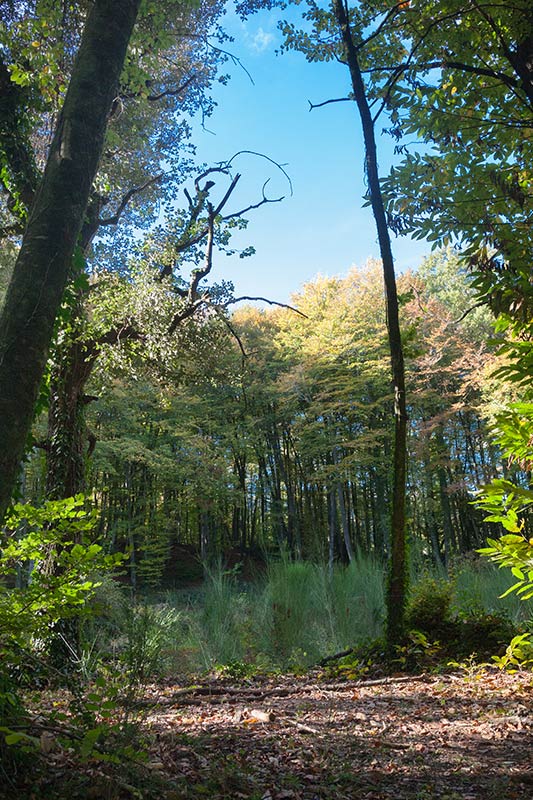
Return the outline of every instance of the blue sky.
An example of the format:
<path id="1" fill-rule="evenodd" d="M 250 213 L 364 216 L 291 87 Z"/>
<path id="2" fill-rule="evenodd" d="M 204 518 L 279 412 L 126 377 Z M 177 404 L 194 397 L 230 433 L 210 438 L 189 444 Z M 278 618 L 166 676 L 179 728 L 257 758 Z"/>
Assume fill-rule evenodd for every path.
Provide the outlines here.
<path id="1" fill-rule="evenodd" d="M 349 77 L 343 65 L 328 63 L 309 64 L 301 54 L 290 52 L 277 57 L 275 52 L 282 42 L 277 26 L 278 11 L 261 13 L 243 23 L 232 14 L 227 17 L 225 27 L 235 40 L 227 48 L 239 58 L 253 78 L 254 84 L 239 65 L 227 65 L 232 80 L 214 90 L 218 108 L 206 123 L 207 130 L 197 129 L 195 139 L 199 159 L 208 162 L 223 161 L 242 149 L 260 152 L 284 166 L 292 181 L 293 196 L 282 173 L 261 158 L 242 155 L 235 164 L 242 177 L 235 205 L 244 206 L 261 198 L 261 185 L 270 177 L 267 193 L 271 198 L 285 194 L 284 202 L 264 206 L 248 215 L 249 229 L 234 239 L 238 246 L 254 245 L 257 255 L 245 259 L 220 255 L 216 257 L 212 278 L 233 280 L 237 294 L 262 295 L 284 302 L 305 283 L 319 273 L 327 275 L 345 274 L 354 263 L 361 267 L 370 256 L 379 257 L 375 230 L 370 211 L 362 208 L 364 190 L 362 137 L 355 105 L 348 102 L 332 104 L 309 112 L 309 104 L 344 96 L 350 91 Z M 429 245 L 401 237 L 392 241 L 398 271 L 417 266 L 429 249 Z M 381 172 L 389 171 L 394 144 L 389 137 L 381 136 L 379 146 Z"/>

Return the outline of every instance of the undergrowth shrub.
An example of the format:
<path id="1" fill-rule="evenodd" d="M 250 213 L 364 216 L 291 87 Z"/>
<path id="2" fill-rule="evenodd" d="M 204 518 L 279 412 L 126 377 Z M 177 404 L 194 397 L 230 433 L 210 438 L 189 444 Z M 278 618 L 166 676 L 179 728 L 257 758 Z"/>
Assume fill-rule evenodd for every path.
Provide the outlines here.
<path id="1" fill-rule="evenodd" d="M 180 646 L 180 656 L 191 666 L 193 662 L 204 668 L 233 663 L 255 663 L 259 669 L 289 668 L 298 671 L 320 660 L 325 654 L 350 646 L 355 642 L 377 636 L 381 631 L 384 614 L 383 570 L 379 562 L 362 559 L 348 567 L 336 567 L 330 575 L 327 565 L 283 559 L 269 562 L 264 578 L 252 584 L 242 584 L 235 573 L 218 569 L 210 570 L 201 595 L 180 601 L 178 595 L 173 594 L 173 602 L 183 610 L 186 634 Z"/>
<path id="2" fill-rule="evenodd" d="M 169 603 L 135 599 L 129 589 L 109 576 L 103 575 L 90 603 L 92 614 L 81 626 L 80 643 L 79 673 L 83 680 L 90 681 L 101 672 L 101 666 L 121 672 L 125 684 L 141 685 L 148 680 L 174 671 L 179 647 L 184 637 L 186 628 L 185 614 Z"/>
<path id="3" fill-rule="evenodd" d="M 89 602 L 99 583 L 98 575 L 115 567 L 121 562 L 123 556 L 107 555 L 94 540 L 95 514 L 87 509 L 85 498 L 79 495 L 65 500 L 45 502 L 42 506 L 16 505 L 7 517 L 0 541 L 0 752 L 5 777 L 15 775 L 21 760 L 39 751 L 40 739 L 31 734 L 30 722 L 21 699 L 27 687 L 38 688 L 41 680 L 53 681 L 81 693 L 80 681 L 72 679 L 72 670 L 77 669 L 79 658 L 77 635 L 79 621 L 92 613 Z M 65 646 L 59 668 L 54 662 L 54 646 L 59 643 Z M 74 630 L 76 635 L 71 641 L 64 636 L 67 630 Z"/>
<path id="4" fill-rule="evenodd" d="M 166 603 L 157 603 L 159 618 L 146 619 L 141 612 L 135 624 L 166 627 L 164 608 L 180 611 L 163 636 L 164 642 L 155 647 L 155 665 L 148 670 L 186 674 L 214 668 L 221 674 L 249 673 L 250 664 L 257 670 L 291 669 L 299 671 L 319 662 L 325 656 L 377 640 L 382 635 L 384 614 L 384 567 L 377 559 L 361 556 L 347 567 L 335 566 L 331 573 L 326 564 L 292 561 L 288 557 L 269 562 L 264 575 L 254 583 L 241 582 L 237 568 L 229 571 L 220 566 L 209 569 L 202 587 L 166 594 Z M 441 652 L 443 659 L 468 656 L 474 651 L 487 657 L 501 650 L 517 631 L 504 613 L 486 610 L 499 605 L 497 600 L 485 606 L 484 579 L 491 586 L 494 570 L 476 572 L 477 565 L 454 566 L 452 580 L 427 572 L 414 583 L 407 611 L 409 630 L 419 632 L 425 638 L 405 640 L 406 651 L 398 656 L 411 666 L 418 660 L 433 664 Z M 142 661 L 150 647 L 144 639 L 131 655 L 143 675 Z M 120 630 L 115 632 L 115 647 L 125 652 L 124 638 L 126 632 L 123 621 Z M 356 664 L 346 664 L 347 671 L 367 668 L 366 657 Z M 465 590 L 469 573 L 477 576 L 474 588 L 470 594 Z M 147 631 L 148 641 L 156 633 Z"/>
<path id="5" fill-rule="evenodd" d="M 513 637 L 502 656 L 493 655 L 492 658 L 498 668 L 505 671 L 512 673 L 522 669 L 528 669 L 533 670 L 533 636 L 529 633 L 525 633 Z"/>
<path id="6" fill-rule="evenodd" d="M 425 574 L 412 588 L 408 601 L 406 611 L 406 624 L 409 629 L 415 630 L 434 635 L 443 629 L 450 618 L 453 584 L 448 580 Z"/>
<path id="7" fill-rule="evenodd" d="M 348 567 L 335 569 L 331 581 L 331 589 L 334 617 L 336 641 L 330 643 L 342 649 L 355 642 L 375 638 L 381 634 L 385 615 L 384 568 L 383 564 L 375 558 L 358 556 Z"/>
<path id="8" fill-rule="evenodd" d="M 412 632 L 421 632 L 432 643 L 438 646 L 432 656 L 440 650 L 442 658 L 464 659 L 473 656 L 484 660 L 495 654 L 501 654 L 510 640 L 519 630 L 518 622 L 509 613 L 509 606 L 505 607 L 494 594 L 494 570 L 480 569 L 470 563 L 464 563 L 453 569 L 450 578 L 446 579 L 426 574 L 414 585 L 408 603 L 406 618 L 408 630 Z M 467 578 L 472 577 L 472 584 Z"/>
<path id="9" fill-rule="evenodd" d="M 267 569 L 267 579 L 264 594 L 268 616 L 264 630 L 268 633 L 269 640 L 266 644 L 266 650 L 280 662 L 286 662 L 294 651 L 300 650 L 300 661 L 309 650 L 314 650 L 314 643 L 320 634 L 317 628 L 317 616 L 320 610 L 315 589 L 316 579 L 314 565 L 307 562 L 293 562 L 285 559 L 277 563 L 270 564 Z"/>

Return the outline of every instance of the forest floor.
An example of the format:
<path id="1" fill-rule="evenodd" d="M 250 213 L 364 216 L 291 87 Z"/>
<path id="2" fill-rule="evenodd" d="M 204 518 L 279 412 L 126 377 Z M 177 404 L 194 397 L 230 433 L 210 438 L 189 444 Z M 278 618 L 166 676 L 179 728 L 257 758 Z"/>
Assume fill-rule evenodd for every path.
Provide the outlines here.
<path id="1" fill-rule="evenodd" d="M 221 799 L 278 800 L 491 800 L 530 800 L 533 795 L 533 673 L 509 674 L 493 671 L 462 673 L 329 683 L 315 675 L 251 679 L 242 683 L 214 680 L 187 689 L 170 683 L 149 687 L 143 701 L 142 725 L 148 749 L 141 785 L 118 778 L 111 765 L 89 759 L 83 765 L 59 747 L 46 755 L 46 769 L 37 771 L 33 779 L 18 788 L 17 798 L 158 798 L 173 800 Z"/>

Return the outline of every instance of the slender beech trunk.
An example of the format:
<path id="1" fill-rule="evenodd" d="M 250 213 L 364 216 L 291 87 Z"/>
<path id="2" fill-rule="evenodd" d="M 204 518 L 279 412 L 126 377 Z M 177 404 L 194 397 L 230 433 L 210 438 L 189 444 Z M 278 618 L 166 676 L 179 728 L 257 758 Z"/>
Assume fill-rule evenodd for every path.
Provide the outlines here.
<path id="1" fill-rule="evenodd" d="M 267 442 L 270 449 L 268 456 L 270 463 L 270 476 L 267 474 L 270 484 L 272 519 L 276 537 L 280 548 L 287 547 L 292 555 L 292 543 L 290 539 L 290 532 L 285 521 L 284 504 L 281 485 L 283 477 L 283 468 L 280 443 L 275 426 L 267 436 Z"/>
<path id="2" fill-rule="evenodd" d="M 52 337 L 55 320 L 69 275 L 72 260 L 102 150 L 109 112 L 115 96 L 128 44 L 141 0 L 95 0 L 87 20 L 67 93 L 51 146 L 44 174 L 30 212 L 27 226 L 0 318 L 0 519 L 4 517 L 18 473 L 19 465 L 30 430 L 34 408 Z"/>
<path id="3" fill-rule="evenodd" d="M 333 572 L 335 557 L 335 545 L 337 533 L 336 504 L 333 489 L 327 489 L 327 507 L 328 529 L 328 573 L 331 579 Z"/>
<path id="4" fill-rule="evenodd" d="M 354 96 L 360 116 L 365 147 L 365 161 L 371 204 L 377 230 L 384 277 L 387 317 L 387 324 L 395 399 L 394 406 L 395 432 L 393 458 L 393 482 L 391 524 L 391 551 L 389 581 L 387 596 L 387 640 L 389 648 L 401 639 L 404 626 L 404 611 L 407 587 L 405 518 L 407 415 L 406 408 L 404 363 L 399 321 L 399 310 L 394 265 L 390 238 L 379 179 L 374 123 L 368 101 L 359 63 L 357 50 L 352 34 L 343 0 L 335 0 L 335 14 L 340 28 L 346 61 L 349 69 Z"/>
<path id="5" fill-rule="evenodd" d="M 443 568 L 445 567 L 448 551 L 446 544 L 446 537 L 443 525 L 444 543 L 444 560 L 443 558 L 439 538 L 439 531 L 437 521 L 435 515 L 435 502 L 433 481 L 434 477 L 428 453 L 423 460 L 423 472 L 425 485 L 423 494 L 424 514 L 424 523 L 422 530 L 428 535 L 431 545 L 435 564 Z"/>
<path id="6" fill-rule="evenodd" d="M 335 486 L 337 494 L 339 510 L 343 535 L 343 539 L 347 562 L 350 563 L 354 560 L 354 555 L 350 533 L 349 518 L 344 491 L 344 487 L 339 474 L 339 470 L 337 469 L 337 478 Z M 338 468 L 340 464 L 341 460 L 338 446 L 334 445 L 332 448 L 332 456 L 333 464 Z"/>
<path id="7" fill-rule="evenodd" d="M 361 526 L 361 522 L 359 514 L 359 504 L 358 481 L 357 475 L 352 481 L 350 486 L 350 490 L 352 509 L 354 517 L 356 550 L 359 553 L 365 550 L 365 543 L 363 541 Z"/>

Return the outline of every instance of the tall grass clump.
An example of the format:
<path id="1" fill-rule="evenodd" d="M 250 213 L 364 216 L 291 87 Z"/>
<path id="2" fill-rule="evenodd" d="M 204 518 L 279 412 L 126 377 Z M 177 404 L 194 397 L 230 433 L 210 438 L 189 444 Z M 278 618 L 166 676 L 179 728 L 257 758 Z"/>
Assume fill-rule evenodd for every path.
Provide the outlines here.
<path id="1" fill-rule="evenodd" d="M 360 558 L 348 567 L 336 566 L 331 573 L 326 564 L 295 561 L 283 558 L 268 565 L 265 584 L 257 605 L 251 610 L 254 617 L 253 630 L 257 650 L 267 654 L 273 662 L 281 666 L 316 663 L 323 656 L 380 634 L 384 612 L 383 567 L 369 558 Z"/>
<path id="2" fill-rule="evenodd" d="M 248 646 L 248 631 L 249 625 L 248 600 L 234 572 L 225 571 L 220 563 L 212 567 L 206 568 L 206 575 L 203 591 L 199 598 L 199 603 L 189 617 L 189 644 L 196 652 L 203 668 L 209 668 L 217 664 L 226 664 L 245 659 Z"/>
<path id="3" fill-rule="evenodd" d="M 384 566 L 380 561 L 370 556 L 359 555 L 348 567 L 334 569 L 331 583 L 331 592 L 335 623 L 336 641 L 340 650 L 362 641 L 379 637 L 382 633 L 383 623 L 385 615 L 385 597 Z"/>
<path id="4" fill-rule="evenodd" d="M 277 665 L 286 665 L 298 654 L 304 661 L 315 653 L 317 648 L 317 636 L 316 623 L 320 610 L 315 590 L 315 566 L 309 562 L 291 561 L 286 556 L 279 561 L 270 562 L 267 567 L 266 580 L 259 595 L 257 605 L 252 609 L 253 619 L 252 631 L 256 650 L 265 654 Z"/>
<path id="5" fill-rule="evenodd" d="M 167 674 L 173 667 L 175 649 L 181 635 L 182 625 L 180 612 L 164 604 L 152 605 L 142 603 L 129 605 L 125 610 L 122 622 L 122 641 L 119 640 L 119 657 L 126 670 L 132 685 L 142 684 L 150 678 Z"/>

